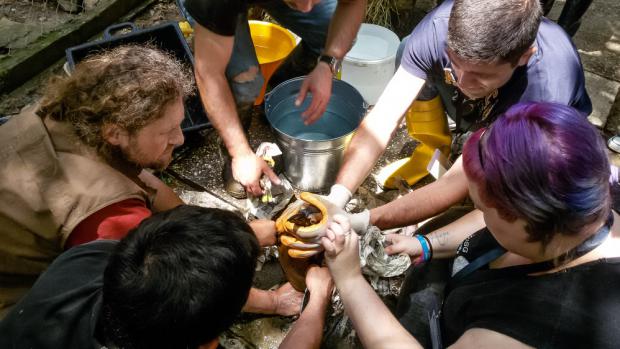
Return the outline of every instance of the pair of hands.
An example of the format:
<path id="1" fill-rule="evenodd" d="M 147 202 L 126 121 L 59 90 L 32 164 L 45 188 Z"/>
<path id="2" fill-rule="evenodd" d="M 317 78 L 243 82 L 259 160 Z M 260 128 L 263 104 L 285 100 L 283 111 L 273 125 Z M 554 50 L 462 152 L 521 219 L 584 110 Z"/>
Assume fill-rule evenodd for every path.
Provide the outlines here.
<path id="1" fill-rule="evenodd" d="M 273 292 L 274 313 L 283 316 L 291 316 L 299 314 L 303 300 L 303 293 L 295 290 L 291 284 L 288 282 Z M 325 299 L 330 296 L 333 288 L 333 281 L 327 268 L 323 268 L 313 265 L 309 269 L 306 275 L 305 281 L 311 297 L 317 297 L 320 299 Z M 275 222 L 270 220 L 261 219 L 252 221 L 249 224 L 254 232 L 259 242 L 260 246 L 270 246 L 276 244 L 276 227 Z"/>
<path id="2" fill-rule="evenodd" d="M 325 300 L 331 297 L 334 283 L 329 271 L 327 267 L 320 267 L 316 265 L 312 265 L 307 272 L 305 280 L 311 298 L 323 299 Z M 302 305 L 304 293 L 295 290 L 289 282 L 274 291 L 275 314 L 286 316 L 298 315 Z"/>
<path id="3" fill-rule="evenodd" d="M 320 243 L 321 238 L 326 235 L 329 226 L 334 219 L 338 219 L 341 222 L 346 222 L 351 226 L 360 234 L 364 234 L 368 227 L 370 218 L 369 211 L 353 214 L 347 213 L 343 208 L 351 197 L 350 191 L 345 187 L 336 183 L 331 189 L 330 193 L 327 197 L 313 194 L 308 192 L 302 192 L 299 200 L 288 206 L 276 222 L 276 229 L 280 236 L 281 243 L 289 248 L 288 251 L 289 256 L 293 258 L 306 258 L 318 254 L 324 250 Z M 321 216 L 320 221 L 309 226 L 301 226 L 289 221 L 291 217 L 297 215 L 303 211 L 303 207 L 309 204 L 319 209 Z"/>
<path id="4" fill-rule="evenodd" d="M 308 108 L 301 114 L 304 124 L 308 125 L 318 120 L 324 113 L 331 95 L 332 85 L 332 74 L 329 66 L 325 63 L 320 62 L 304 81 L 302 85 L 298 96 L 295 102 L 296 107 L 301 106 L 308 93 L 312 93 L 312 101 Z M 259 181 L 263 174 L 267 176 L 273 183 L 280 184 L 280 180 L 275 173 L 266 163 L 262 158 L 251 152 L 246 153 L 232 158 L 232 173 L 235 180 L 243 185 L 246 191 L 249 195 L 258 196 L 262 195 L 264 191 L 261 187 Z"/>
<path id="5" fill-rule="evenodd" d="M 341 284 L 361 275 L 361 270 L 359 258 L 359 238 L 355 233 L 346 217 L 336 216 L 328 227 L 325 236 L 321 238 L 321 244 L 325 251 L 326 261 L 332 275 L 337 284 Z M 384 249 L 388 255 L 405 253 L 413 258 L 422 255 L 422 248 L 419 241 L 413 237 L 396 234 L 388 234 L 385 239 L 391 244 Z"/>
<path id="6" fill-rule="evenodd" d="M 325 259 L 332 276 L 337 284 L 341 284 L 357 277 L 361 277 L 361 269 L 359 257 L 359 237 L 352 229 L 348 219 L 341 217 L 335 217 L 328 227 L 325 236 L 321 238 L 321 244 L 325 251 Z"/>
<path id="7" fill-rule="evenodd" d="M 302 192 L 299 200 L 288 206 L 280 216 L 276 222 L 271 220 L 261 219 L 254 220 L 249 223 L 261 247 L 271 246 L 277 243 L 277 234 L 280 234 L 281 241 L 284 245 L 294 249 L 298 248 L 300 253 L 305 250 L 314 252 L 303 257 L 308 257 L 322 251 L 319 243 L 321 237 L 325 236 L 329 222 L 336 216 L 340 217 L 348 222 L 348 213 L 331 203 L 327 198 L 307 192 Z M 316 224 L 307 227 L 299 226 L 292 222 L 289 222 L 290 217 L 299 213 L 300 209 L 307 204 L 311 204 L 318 208 L 321 212 L 322 220 Z M 290 256 L 294 258 L 299 256 Z"/>

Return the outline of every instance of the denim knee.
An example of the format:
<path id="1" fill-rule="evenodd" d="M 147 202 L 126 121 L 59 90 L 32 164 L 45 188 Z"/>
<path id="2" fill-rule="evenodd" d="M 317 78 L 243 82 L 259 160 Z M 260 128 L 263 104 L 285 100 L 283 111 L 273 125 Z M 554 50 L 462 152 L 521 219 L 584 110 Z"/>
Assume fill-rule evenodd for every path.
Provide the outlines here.
<path id="1" fill-rule="evenodd" d="M 250 71 L 244 72 L 235 76 L 230 79 L 230 86 L 237 105 L 245 105 L 253 102 L 258 96 L 264 83 L 264 78 L 257 66 L 254 73 L 251 66 Z"/>

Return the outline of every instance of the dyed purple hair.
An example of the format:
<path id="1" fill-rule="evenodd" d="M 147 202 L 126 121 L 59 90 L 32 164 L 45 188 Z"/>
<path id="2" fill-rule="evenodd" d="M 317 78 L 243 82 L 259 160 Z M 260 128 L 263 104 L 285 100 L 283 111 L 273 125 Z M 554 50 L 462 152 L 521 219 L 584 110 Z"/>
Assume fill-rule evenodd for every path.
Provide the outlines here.
<path id="1" fill-rule="evenodd" d="M 496 208 L 502 218 L 511 221 L 520 218 L 526 221 L 526 229 L 531 241 L 540 241 L 545 247 L 556 233 L 578 234 L 584 226 L 605 218 L 609 214 L 611 202 L 609 179 L 610 168 L 603 141 L 597 130 L 589 124 L 585 116 L 574 109 L 560 104 L 527 102 L 515 105 L 497 119 L 488 130 L 480 130 L 473 134 L 465 144 L 463 154 L 464 168 L 469 180 L 477 184 L 481 198 L 487 206 Z"/>

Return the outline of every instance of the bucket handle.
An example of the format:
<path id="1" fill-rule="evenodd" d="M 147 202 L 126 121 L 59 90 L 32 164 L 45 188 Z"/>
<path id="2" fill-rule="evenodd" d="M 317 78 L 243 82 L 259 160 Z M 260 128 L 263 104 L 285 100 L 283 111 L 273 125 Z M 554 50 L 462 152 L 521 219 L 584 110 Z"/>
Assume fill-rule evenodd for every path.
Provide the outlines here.
<path id="1" fill-rule="evenodd" d="M 132 32 L 137 30 L 137 26 L 132 22 L 124 22 L 122 23 L 114 24 L 109 26 L 104 30 L 103 35 L 104 39 L 111 39 L 114 35 L 110 33 L 113 31 L 116 31 L 125 28 L 130 28 Z"/>
<path id="2" fill-rule="evenodd" d="M 265 94 L 264 97 L 264 103 L 265 113 L 268 115 L 271 110 L 272 107 L 270 101 L 272 94 L 275 89 L 272 89 L 272 90 Z"/>

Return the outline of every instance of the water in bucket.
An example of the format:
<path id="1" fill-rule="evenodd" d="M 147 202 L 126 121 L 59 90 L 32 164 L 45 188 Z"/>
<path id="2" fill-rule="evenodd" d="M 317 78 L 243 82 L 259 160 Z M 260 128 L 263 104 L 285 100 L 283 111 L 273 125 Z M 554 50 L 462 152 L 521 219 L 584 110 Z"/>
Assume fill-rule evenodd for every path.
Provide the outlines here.
<path id="1" fill-rule="evenodd" d="M 335 139 L 351 132 L 358 126 L 352 122 L 350 118 L 345 118 L 341 113 L 346 111 L 335 109 L 328 109 L 319 120 L 310 125 L 304 125 L 301 113 L 307 109 L 311 102 L 311 93 L 306 98 L 304 102 L 300 107 L 295 107 L 294 102 L 297 96 L 291 96 L 285 99 L 275 107 L 273 113 L 279 116 L 278 120 L 273 125 L 273 127 L 290 136 L 297 139 L 309 141 L 318 141 Z"/>
<path id="2" fill-rule="evenodd" d="M 360 32 L 357 37 L 357 39 L 360 43 L 359 45 L 355 45 L 346 55 L 350 58 L 369 61 L 385 59 L 387 57 L 394 54 L 392 51 L 394 45 L 390 45 L 384 38 L 373 35 L 371 35 Z"/>
<path id="3" fill-rule="evenodd" d="M 327 190 L 334 182 L 343 159 L 346 147 L 352 136 L 354 131 L 360 123 L 366 112 L 366 106 L 361 95 L 351 85 L 339 80 L 332 80 L 332 94 L 328 103 L 326 113 L 316 122 L 307 126 L 303 124 L 301 114 L 311 103 L 312 95 L 308 95 L 300 107 L 296 107 L 294 103 L 305 77 L 297 77 L 289 80 L 279 85 L 266 97 L 265 106 L 265 112 L 267 119 L 275 130 L 276 139 L 283 153 L 284 172 L 294 187 L 301 190 L 318 192 Z"/>

